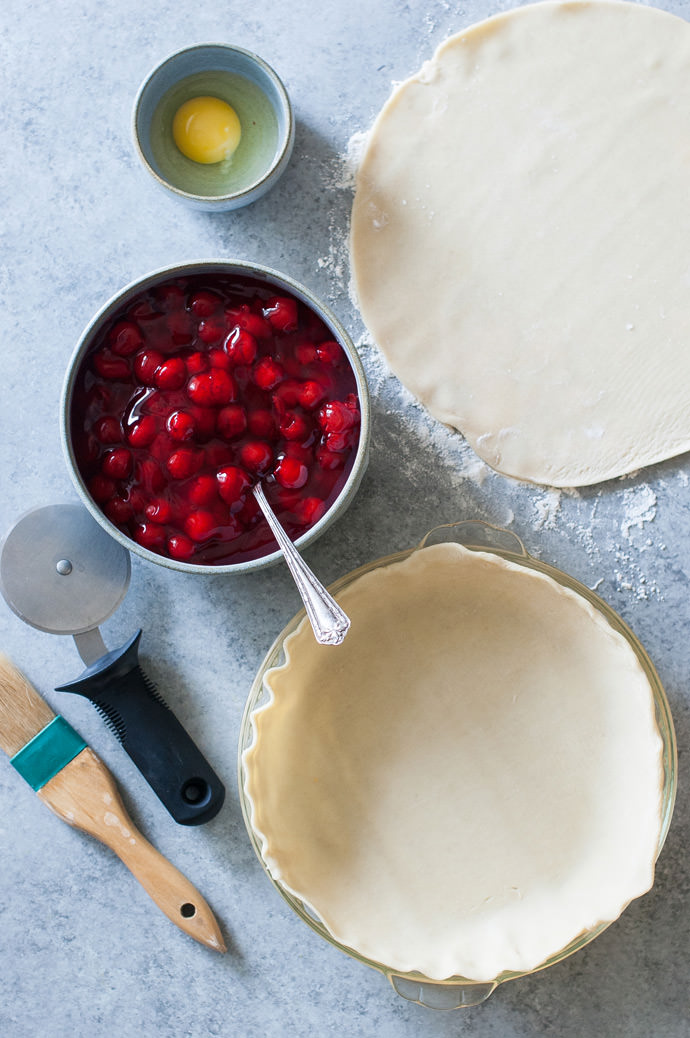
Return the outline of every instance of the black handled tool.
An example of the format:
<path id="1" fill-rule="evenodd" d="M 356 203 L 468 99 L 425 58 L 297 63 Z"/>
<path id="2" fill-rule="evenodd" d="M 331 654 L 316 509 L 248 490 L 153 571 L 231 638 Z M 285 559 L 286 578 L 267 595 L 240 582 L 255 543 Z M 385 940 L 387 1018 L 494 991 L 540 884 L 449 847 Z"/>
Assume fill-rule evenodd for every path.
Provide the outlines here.
<path id="1" fill-rule="evenodd" d="M 75 692 L 91 700 L 174 819 L 181 824 L 198 825 L 216 816 L 226 795 L 223 784 L 138 664 L 139 631 L 121 648 L 108 652 L 98 627 L 122 602 L 130 580 L 130 557 L 126 549 L 108 535 L 80 504 L 62 504 L 42 507 L 22 517 L 5 538 L 0 557 L 0 589 L 10 608 L 28 624 L 49 633 L 73 635 L 86 669 L 77 680 L 59 686 L 57 690 Z"/>

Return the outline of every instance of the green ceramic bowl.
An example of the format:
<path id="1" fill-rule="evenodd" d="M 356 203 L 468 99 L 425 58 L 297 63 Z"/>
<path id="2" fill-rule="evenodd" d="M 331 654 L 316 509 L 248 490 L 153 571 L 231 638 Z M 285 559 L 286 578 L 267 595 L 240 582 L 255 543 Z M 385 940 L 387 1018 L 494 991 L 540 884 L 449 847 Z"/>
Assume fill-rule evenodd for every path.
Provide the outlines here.
<path id="1" fill-rule="evenodd" d="M 141 86 L 134 106 L 133 129 L 135 145 L 143 165 L 163 189 L 193 208 L 210 211 L 233 210 L 257 200 L 276 183 L 286 167 L 294 145 L 294 120 L 286 88 L 271 67 L 255 54 L 234 46 L 219 44 L 200 44 L 175 53 L 154 69 Z M 231 105 L 238 115 L 242 130 L 239 146 L 230 159 L 207 165 L 192 161 L 180 152 L 173 139 L 172 122 L 177 109 L 188 99 L 206 95 L 217 97 Z"/>

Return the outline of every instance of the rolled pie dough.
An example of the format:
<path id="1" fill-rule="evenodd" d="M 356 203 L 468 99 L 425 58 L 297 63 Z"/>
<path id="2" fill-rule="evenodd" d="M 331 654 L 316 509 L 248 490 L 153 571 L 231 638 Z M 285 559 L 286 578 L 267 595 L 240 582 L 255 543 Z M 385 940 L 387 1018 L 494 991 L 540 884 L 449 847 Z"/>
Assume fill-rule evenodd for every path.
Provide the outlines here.
<path id="1" fill-rule="evenodd" d="M 354 287 L 367 326 L 401 380 L 438 419 L 460 429 L 482 459 L 505 474 L 543 484 L 574 487 L 609 479 L 690 449 L 690 26 L 680 18 L 630 2 L 536 3 L 490 19 L 448 39 L 419 73 L 396 88 L 374 125 L 358 176 L 352 219 L 351 254 Z"/>
<path id="2" fill-rule="evenodd" d="M 662 749 L 649 682 L 630 644 L 585 600 L 549 577 L 491 555 L 445 543 L 424 549 L 399 562 L 363 575 L 338 595 L 353 624 L 346 640 L 339 648 L 318 646 L 306 621 L 286 640 L 286 663 L 265 675 L 271 700 L 253 714 L 254 742 L 244 754 L 245 789 L 264 860 L 275 880 L 312 907 L 335 938 L 362 955 L 399 972 L 417 970 L 433 980 L 459 976 L 481 981 L 538 966 L 582 933 L 617 917 L 628 902 L 652 885 L 661 821 Z"/>

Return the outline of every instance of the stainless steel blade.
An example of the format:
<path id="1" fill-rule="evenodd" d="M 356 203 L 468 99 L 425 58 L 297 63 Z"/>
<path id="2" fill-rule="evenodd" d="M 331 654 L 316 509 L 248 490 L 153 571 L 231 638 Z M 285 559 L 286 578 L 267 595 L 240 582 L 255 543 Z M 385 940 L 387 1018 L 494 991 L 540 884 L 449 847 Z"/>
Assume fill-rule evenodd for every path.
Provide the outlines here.
<path id="1" fill-rule="evenodd" d="M 11 609 L 29 625 L 49 633 L 74 636 L 81 656 L 89 664 L 106 651 L 97 626 L 114 612 L 125 596 L 129 582 L 131 566 L 129 553 L 100 527 L 82 505 L 68 503 L 44 506 L 27 513 L 14 525 L 5 538 L 0 553 L 0 591 Z"/>

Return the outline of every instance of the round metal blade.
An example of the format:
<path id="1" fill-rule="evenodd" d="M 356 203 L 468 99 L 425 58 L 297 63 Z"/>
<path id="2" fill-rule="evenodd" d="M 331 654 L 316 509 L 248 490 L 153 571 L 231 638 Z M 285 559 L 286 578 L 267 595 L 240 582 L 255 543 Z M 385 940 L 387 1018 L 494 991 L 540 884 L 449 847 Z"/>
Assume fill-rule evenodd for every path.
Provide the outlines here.
<path id="1" fill-rule="evenodd" d="M 81 504 L 58 504 L 40 507 L 24 515 L 7 534 L 0 553 L 0 590 L 10 608 L 23 620 L 39 630 L 56 634 L 76 634 L 93 629 L 113 613 L 124 598 L 130 578 L 130 556 L 126 549 L 107 534 Z"/>

